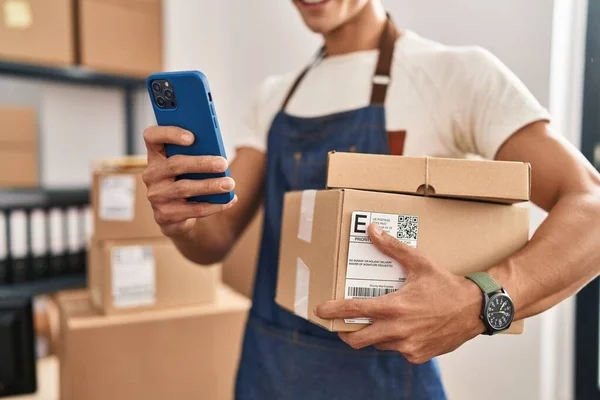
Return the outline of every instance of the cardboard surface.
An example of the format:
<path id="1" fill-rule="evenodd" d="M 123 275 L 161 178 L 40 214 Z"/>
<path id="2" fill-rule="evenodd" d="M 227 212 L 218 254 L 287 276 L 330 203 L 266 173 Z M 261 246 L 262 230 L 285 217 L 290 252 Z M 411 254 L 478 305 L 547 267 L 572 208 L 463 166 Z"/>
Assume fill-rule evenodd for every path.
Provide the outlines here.
<path id="1" fill-rule="evenodd" d="M 251 222 L 223 262 L 223 282 L 248 298 L 252 298 L 254 287 L 256 270 L 259 256 L 260 244 L 262 236 L 262 229 L 264 213 L 261 208 Z"/>
<path id="2" fill-rule="evenodd" d="M 106 314 L 125 313 L 153 309 L 161 309 L 178 306 L 207 304 L 214 301 L 221 276 L 221 265 L 208 266 L 200 266 L 186 259 L 166 237 L 159 239 L 116 240 L 102 241 L 92 240 L 89 252 L 88 281 L 93 304 Z M 111 256 L 113 249 L 129 247 L 147 246 L 151 247 L 155 273 L 155 292 L 154 301 L 146 305 L 124 306 L 120 304 L 113 291 L 114 270 Z"/>
<path id="3" fill-rule="evenodd" d="M 0 187 L 13 188 L 35 187 L 39 186 L 39 169 L 36 114 L 34 110 L 29 108 L 11 107 L 1 106 L 0 111 Z"/>
<path id="4" fill-rule="evenodd" d="M 162 0 L 77 0 L 79 5 L 80 50 L 82 65 L 101 71 L 143 77 L 163 69 Z"/>
<path id="5" fill-rule="evenodd" d="M 73 0 L 5 0 L 0 3 L 0 58 L 18 62 L 36 63 L 48 65 L 70 65 L 74 63 L 74 45 Z"/>
<path id="6" fill-rule="evenodd" d="M 96 161 L 92 184 L 91 201 L 94 219 L 94 236 L 96 240 L 154 238 L 164 237 L 158 225 L 155 221 L 152 208 L 147 198 L 147 190 L 142 178 L 142 173 L 144 169 L 145 161 L 136 157 L 125 157 L 121 159 Z M 102 203 L 100 199 L 103 179 L 115 177 L 119 178 L 130 175 L 134 181 L 133 190 L 133 203 L 132 218 L 128 220 L 103 217 L 101 211 Z"/>
<path id="7" fill-rule="evenodd" d="M 395 193 L 414 194 L 424 194 L 426 190 L 430 196 L 469 199 L 511 204 L 530 200 L 530 165 L 526 163 L 477 160 L 413 157 L 331 152 L 328 158 L 328 166 L 327 187 L 368 190 Z"/>
<path id="8" fill-rule="evenodd" d="M 203 306 L 187 307 L 122 315 L 104 316 L 95 311 L 90 302 L 89 295 L 86 291 L 64 292 L 58 295 L 58 303 L 61 310 L 60 381 L 60 399 L 65 400 L 112 400 L 217 399 L 222 400 L 233 399 L 234 382 L 241 349 L 242 337 L 250 301 L 226 287 L 220 286 L 216 302 Z"/>
<path id="9" fill-rule="evenodd" d="M 523 205 L 505 205 L 353 190 L 327 190 L 316 192 L 314 211 L 312 218 L 312 235 L 310 243 L 298 238 L 299 228 L 302 212 L 302 192 L 292 192 L 285 195 L 276 303 L 294 313 L 298 298 L 296 290 L 299 286 L 297 280 L 298 258 L 309 268 L 307 319 L 332 331 L 352 331 L 360 329 L 367 325 L 346 323 L 342 320 L 329 321 L 317 318 L 312 312 L 315 306 L 329 300 L 345 298 L 345 286 L 348 256 L 351 217 L 353 211 L 370 211 L 383 213 L 419 216 L 417 249 L 435 263 L 458 275 L 465 275 L 472 272 L 486 270 L 522 248 L 527 243 L 529 235 L 529 209 Z M 520 321 L 513 324 L 509 333 L 522 333 L 524 323 Z"/>

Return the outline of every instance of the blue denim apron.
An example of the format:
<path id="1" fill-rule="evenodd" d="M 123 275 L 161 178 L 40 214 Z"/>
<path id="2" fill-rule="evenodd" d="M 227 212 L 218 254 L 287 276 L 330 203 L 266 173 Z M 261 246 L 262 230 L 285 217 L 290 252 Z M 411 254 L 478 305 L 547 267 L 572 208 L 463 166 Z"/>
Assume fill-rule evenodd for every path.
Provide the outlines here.
<path id="1" fill-rule="evenodd" d="M 416 399 L 439 400 L 446 399 L 436 363 L 431 362 L 421 365 L 411 365 L 400 353 L 379 351 L 373 347 L 357 351 L 342 342 L 336 334 L 325 330 L 280 308 L 274 301 L 277 275 L 283 195 L 286 191 L 325 188 L 327 154 L 331 150 L 386 154 L 390 152 L 386 130 L 384 103 L 389 80 L 396 33 L 393 23 L 389 20 L 380 43 L 380 54 L 374 79 L 371 104 L 364 108 L 316 118 L 303 118 L 290 116 L 284 111 L 287 103 L 310 67 L 303 71 L 294 84 L 281 110 L 274 119 L 268 137 L 265 213 L 262 241 L 256 278 L 253 302 L 245 335 L 236 389 L 236 400 L 319 400 Z"/>

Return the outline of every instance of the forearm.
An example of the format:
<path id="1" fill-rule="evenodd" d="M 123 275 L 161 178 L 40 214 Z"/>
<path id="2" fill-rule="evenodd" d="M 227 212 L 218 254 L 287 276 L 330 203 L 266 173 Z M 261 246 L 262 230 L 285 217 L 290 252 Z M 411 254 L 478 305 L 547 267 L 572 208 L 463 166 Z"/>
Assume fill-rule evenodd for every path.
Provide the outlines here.
<path id="1" fill-rule="evenodd" d="M 500 265 L 493 268 L 488 272 L 505 287 L 515 303 L 516 319 L 526 318 L 540 313 L 552 307 L 575 293 L 600 274 L 600 196 L 589 193 L 572 193 L 564 196 L 555 204 L 546 220 L 536 232 L 531 241 L 520 251 Z"/>
<path id="2" fill-rule="evenodd" d="M 261 203 L 263 197 L 265 166 L 266 162 L 264 153 L 248 148 L 238 149 L 237 156 L 230 166 L 231 175 L 236 181 L 235 191 L 238 201 L 234 206 L 220 213 L 207 217 L 189 221 L 189 228 L 180 234 L 171 238 L 183 255 L 196 263 L 206 265 L 218 262 L 224 258 L 255 214 Z"/>

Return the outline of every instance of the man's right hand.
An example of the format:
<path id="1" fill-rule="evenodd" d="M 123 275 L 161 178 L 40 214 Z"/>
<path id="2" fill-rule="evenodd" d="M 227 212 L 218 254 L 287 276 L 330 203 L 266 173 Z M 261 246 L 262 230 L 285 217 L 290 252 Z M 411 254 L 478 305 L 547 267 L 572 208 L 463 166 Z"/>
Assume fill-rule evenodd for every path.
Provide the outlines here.
<path id="1" fill-rule="evenodd" d="M 147 196 L 153 208 L 155 219 L 166 236 L 174 237 L 184 235 L 191 231 L 196 219 L 206 217 L 230 208 L 237 202 L 237 196 L 226 205 L 190 202 L 186 200 L 194 196 L 216 194 L 229 192 L 235 188 L 235 181 L 229 177 L 200 180 L 175 180 L 176 176 L 189 173 L 221 173 L 227 170 L 228 164 L 226 158 L 215 156 L 190 156 L 178 155 L 167 158 L 164 145 L 173 144 L 188 146 L 194 142 L 194 135 L 188 131 L 175 127 L 166 127 L 154 126 L 146 129 L 144 133 L 144 138 L 148 155 L 148 165 L 143 174 L 143 179 L 148 189 Z"/>

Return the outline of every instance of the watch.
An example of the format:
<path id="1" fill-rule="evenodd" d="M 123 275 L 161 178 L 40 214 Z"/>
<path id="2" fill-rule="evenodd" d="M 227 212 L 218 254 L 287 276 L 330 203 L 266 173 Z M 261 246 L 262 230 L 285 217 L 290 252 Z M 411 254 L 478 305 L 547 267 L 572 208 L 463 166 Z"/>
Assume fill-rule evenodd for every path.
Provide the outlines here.
<path id="1" fill-rule="evenodd" d="M 477 272 L 466 276 L 466 278 L 474 282 L 483 291 L 483 305 L 480 317 L 484 323 L 487 335 L 493 335 L 506 330 L 510 327 L 514 317 L 514 306 L 512 300 L 504 288 L 500 285 L 488 274 L 484 272 Z"/>

